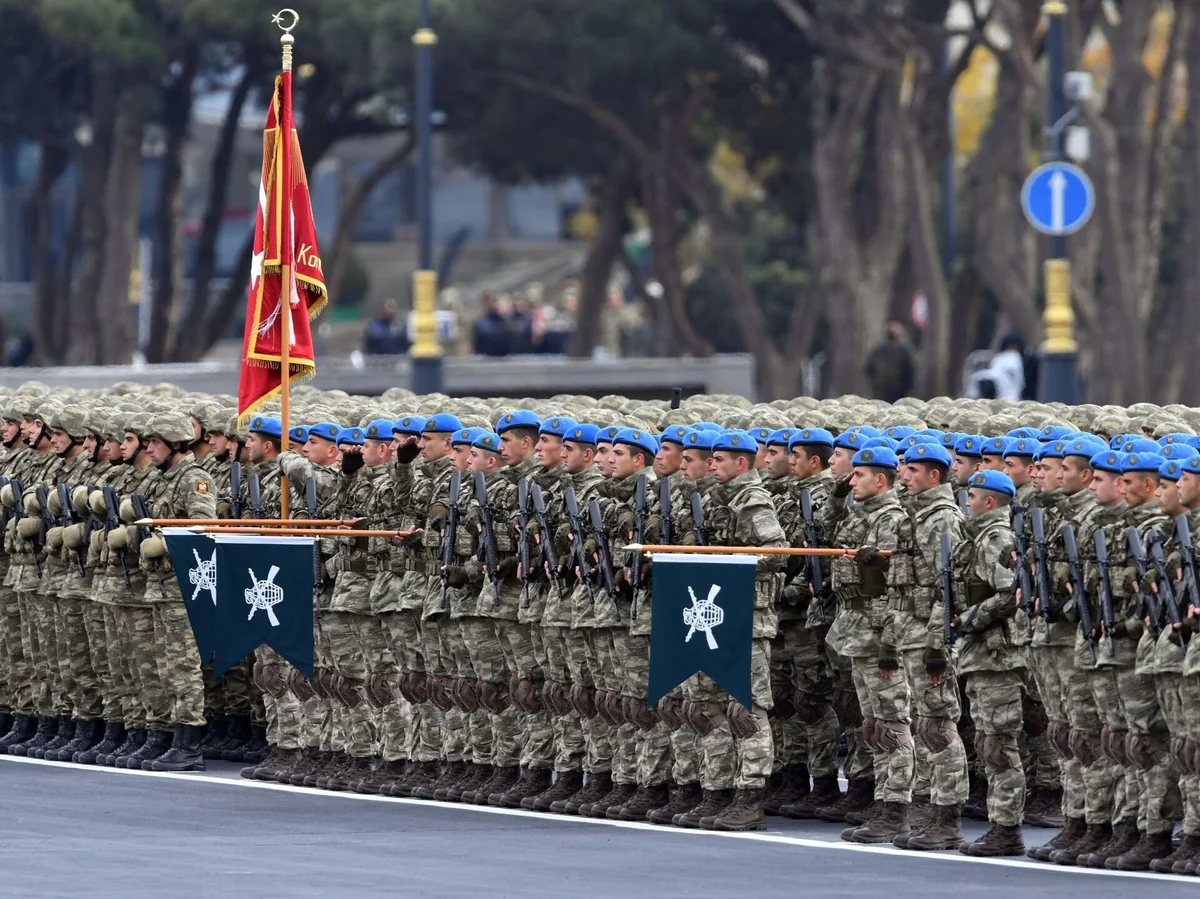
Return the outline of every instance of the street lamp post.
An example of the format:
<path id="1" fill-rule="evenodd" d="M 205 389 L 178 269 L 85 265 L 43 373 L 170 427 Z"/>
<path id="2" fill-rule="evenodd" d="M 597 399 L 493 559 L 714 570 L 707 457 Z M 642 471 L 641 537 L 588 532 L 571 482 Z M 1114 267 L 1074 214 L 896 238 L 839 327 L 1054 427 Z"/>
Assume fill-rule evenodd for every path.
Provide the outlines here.
<path id="1" fill-rule="evenodd" d="M 1074 333 L 1074 317 L 1071 298 L 1071 267 L 1066 248 L 1066 237 L 1060 234 L 1052 237 L 1051 252 L 1044 264 L 1045 290 L 1044 326 L 1045 338 L 1041 348 L 1042 354 L 1039 391 L 1041 401 L 1076 404 L 1079 399 L 1077 364 L 1078 349 Z M 1048 20 L 1047 43 L 1048 67 L 1047 90 L 1047 127 L 1060 123 L 1064 114 L 1064 17 L 1068 10 L 1064 0 L 1045 0 L 1042 9 Z M 1063 160 L 1063 129 L 1055 127 L 1051 131 L 1046 151 L 1046 161 Z"/>
<path id="2" fill-rule="evenodd" d="M 416 190 L 418 229 L 418 267 L 413 276 L 414 334 L 411 351 L 412 369 L 412 389 L 418 394 L 441 393 L 443 386 L 443 365 L 441 349 L 437 337 L 436 314 L 437 274 L 433 266 L 432 174 L 434 148 L 432 123 L 434 78 L 433 61 L 437 36 L 430 24 L 430 0 L 420 0 L 418 27 L 412 38 L 416 48 L 415 109 L 415 128 L 417 160 Z"/>

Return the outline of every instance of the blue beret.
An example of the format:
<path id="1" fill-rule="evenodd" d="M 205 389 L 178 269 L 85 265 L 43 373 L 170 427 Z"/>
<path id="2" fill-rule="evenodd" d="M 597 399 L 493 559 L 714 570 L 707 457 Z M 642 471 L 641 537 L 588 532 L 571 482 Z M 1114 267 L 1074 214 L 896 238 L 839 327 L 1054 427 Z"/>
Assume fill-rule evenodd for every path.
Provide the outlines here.
<path id="1" fill-rule="evenodd" d="M 1008 438 L 1002 455 L 1006 457 L 1010 456 L 1033 457 L 1041 448 L 1040 442 L 1034 438 Z"/>
<path id="2" fill-rule="evenodd" d="M 786 428 L 776 430 L 771 432 L 766 440 L 767 446 L 777 446 L 790 447 L 791 440 L 796 435 L 797 430 L 793 428 Z"/>
<path id="3" fill-rule="evenodd" d="M 699 422 L 691 426 L 696 430 L 716 432 L 722 432 L 724 429 L 719 425 L 713 422 Z"/>
<path id="4" fill-rule="evenodd" d="M 1002 456 L 1009 442 L 1009 438 L 1005 437 L 993 437 L 985 439 L 982 452 L 987 455 Z"/>
<path id="5" fill-rule="evenodd" d="M 982 457 L 985 439 L 979 435 L 963 435 L 956 442 L 954 448 L 955 453 L 959 455 Z"/>
<path id="6" fill-rule="evenodd" d="M 297 443 L 306 443 L 309 435 L 309 428 L 303 425 L 299 425 L 290 429 L 289 436 L 291 441 Z"/>
<path id="7" fill-rule="evenodd" d="M 1102 471 L 1114 474 L 1123 474 L 1126 454 L 1110 449 L 1097 452 L 1090 459 L 1090 466 L 1093 470 Z"/>
<path id="8" fill-rule="evenodd" d="M 595 424 L 578 423 L 567 433 L 562 437 L 565 441 L 595 446 L 599 429 Z"/>
<path id="9" fill-rule="evenodd" d="M 834 441 L 834 446 L 840 448 L 844 448 L 849 450 L 858 451 L 869 438 L 862 435 L 858 432 L 853 430 L 842 431 Z"/>
<path id="10" fill-rule="evenodd" d="M 364 435 L 366 439 L 391 441 L 393 433 L 393 421 L 380 419 L 372 421 L 367 425 Z"/>
<path id="11" fill-rule="evenodd" d="M 610 426 L 598 430 L 597 437 L 597 443 L 603 443 L 612 444 L 617 433 L 623 429 L 619 426 Z"/>
<path id="12" fill-rule="evenodd" d="M 344 428 L 339 432 L 336 443 L 341 444 L 347 444 L 359 446 L 364 445 L 363 429 L 355 427 L 353 428 Z"/>
<path id="13" fill-rule="evenodd" d="M 1045 451 L 1048 445 L 1040 442 L 1041 441 L 1036 441 L 1036 448 L 1031 458 L 1035 463 L 1043 459 Z"/>
<path id="14" fill-rule="evenodd" d="M 1073 433 L 1071 428 L 1059 425 L 1046 425 L 1039 433 L 1039 439 L 1045 442 L 1053 442 L 1061 440 L 1069 435 Z"/>
<path id="15" fill-rule="evenodd" d="M 1136 438 L 1142 438 L 1144 435 L 1140 433 L 1125 433 L 1112 436 L 1108 442 L 1109 448 L 1121 450 L 1124 444 L 1129 441 Z"/>
<path id="16" fill-rule="evenodd" d="M 1157 441 L 1160 446 L 1167 446 L 1175 444 L 1186 444 L 1189 437 L 1194 436 L 1185 433 L 1177 432 L 1165 434 Z"/>
<path id="17" fill-rule="evenodd" d="M 644 450 L 651 456 L 657 455 L 659 448 L 657 439 L 647 431 L 641 429 L 623 428 L 613 438 L 614 445 L 621 444 Z"/>
<path id="18" fill-rule="evenodd" d="M 883 436 L 883 432 L 875 427 L 867 425 L 856 425 L 849 429 L 854 431 L 865 439 Z"/>
<path id="19" fill-rule="evenodd" d="M 893 439 L 885 436 L 881 436 L 867 439 L 861 446 L 862 449 L 873 449 L 882 447 L 890 449 L 894 452 L 898 451 L 900 447 L 899 441 Z"/>
<path id="20" fill-rule="evenodd" d="M 565 434 L 570 430 L 577 427 L 578 423 L 570 418 L 562 416 L 556 416 L 545 421 L 540 425 L 539 433 L 557 437 L 564 438 Z"/>
<path id="21" fill-rule="evenodd" d="M 1165 460 L 1163 456 L 1157 453 L 1138 452 L 1125 453 L 1123 468 L 1123 472 L 1157 472 Z"/>
<path id="22" fill-rule="evenodd" d="M 852 460 L 852 465 L 856 467 L 867 467 L 886 468 L 894 470 L 898 468 L 899 460 L 894 450 L 885 445 L 875 447 L 867 447 L 856 453 Z"/>
<path id="23" fill-rule="evenodd" d="M 325 440 L 336 443 L 339 435 L 342 429 L 338 424 L 330 422 L 324 422 L 309 426 L 309 435 L 318 437 Z"/>
<path id="24" fill-rule="evenodd" d="M 713 443 L 712 452 L 718 452 L 723 451 L 730 452 L 757 453 L 759 447 L 755 438 L 748 431 L 730 430 L 717 435 Z"/>
<path id="25" fill-rule="evenodd" d="M 541 425 L 541 421 L 535 413 L 529 410 L 515 410 L 504 415 L 497 424 L 495 433 L 502 434 L 511 429 L 516 427 L 539 429 Z"/>
<path id="26" fill-rule="evenodd" d="M 806 428 L 794 432 L 793 436 L 789 442 L 789 449 L 798 446 L 824 446 L 832 448 L 835 444 L 835 439 L 827 429 L 819 428 Z"/>
<path id="27" fill-rule="evenodd" d="M 1041 459 L 1048 459 L 1052 458 L 1059 459 L 1064 459 L 1067 444 L 1064 440 L 1058 440 L 1057 441 L 1047 442 L 1043 444 L 1040 456 Z"/>
<path id="28" fill-rule="evenodd" d="M 967 435 L 961 432 L 944 432 L 940 438 L 940 442 L 944 447 L 953 452 L 955 446 L 959 440 Z"/>
<path id="29" fill-rule="evenodd" d="M 461 430 L 463 426 L 460 420 L 454 415 L 447 413 L 440 413 L 426 419 L 422 431 L 426 433 L 450 433 L 456 431 Z"/>
<path id="30" fill-rule="evenodd" d="M 248 429 L 249 433 L 257 433 L 277 438 L 282 438 L 282 424 L 280 419 L 271 417 L 265 417 L 259 416 L 252 419 Z"/>
<path id="31" fill-rule="evenodd" d="M 397 420 L 393 425 L 393 433 L 398 433 L 413 436 L 419 435 L 426 423 L 426 417 L 415 415 L 409 415 Z"/>
<path id="32" fill-rule="evenodd" d="M 690 448 L 712 453 L 714 443 L 719 434 L 717 431 L 693 429 L 686 438 L 685 449 Z"/>
<path id="33" fill-rule="evenodd" d="M 1101 439 L 1090 435 L 1086 435 L 1065 442 L 1063 456 L 1083 456 L 1091 460 L 1107 448 Z"/>
<path id="34" fill-rule="evenodd" d="M 477 429 L 477 432 L 472 442 L 472 447 L 481 449 L 495 453 L 499 453 L 500 441 L 500 436 L 496 433 L 487 431 L 486 429 Z"/>
<path id="35" fill-rule="evenodd" d="M 475 427 L 458 430 L 451 439 L 451 446 L 469 446 L 473 445 L 474 441 L 480 434 L 487 433 L 486 429 Z"/>
<path id="36" fill-rule="evenodd" d="M 1182 464 L 1180 460 L 1167 460 L 1160 466 L 1159 473 L 1160 477 L 1166 480 L 1174 482 L 1179 480 L 1182 474 Z M 1200 465 L 1200 457 L 1195 461 Z"/>
<path id="37" fill-rule="evenodd" d="M 1159 453 L 1162 447 L 1155 441 L 1143 436 L 1137 436 L 1125 441 L 1119 448 L 1126 453 L 1140 453 L 1138 454 L 1150 453 L 1154 454 Z"/>
<path id="38" fill-rule="evenodd" d="M 1011 438 L 1015 438 L 1036 440 L 1040 439 L 1041 433 L 1038 429 L 1027 427 L 1019 427 L 1008 432 L 1005 436 Z"/>
<path id="39" fill-rule="evenodd" d="M 771 434 L 773 429 L 765 427 L 753 427 L 747 432 L 760 444 L 766 444 Z"/>
<path id="40" fill-rule="evenodd" d="M 1181 464 L 1181 472 L 1200 475 L 1200 452 L 1194 455 L 1185 459 Z"/>
<path id="41" fill-rule="evenodd" d="M 1196 435 L 1188 438 L 1185 442 L 1189 446 L 1195 449 L 1200 450 L 1200 435 Z"/>
<path id="42" fill-rule="evenodd" d="M 986 470 L 973 473 L 967 483 L 968 488 L 974 488 L 983 489 L 1005 494 L 1010 497 L 1015 497 L 1016 489 L 1010 477 L 1002 472 Z"/>
<path id="43" fill-rule="evenodd" d="M 899 441 L 900 448 L 907 449 L 919 445 L 941 445 L 939 438 L 919 431 Z"/>
<path id="44" fill-rule="evenodd" d="M 910 447 L 905 453 L 902 460 L 906 463 L 929 462 L 950 466 L 953 460 L 949 451 L 937 443 L 920 443 Z"/>
<path id="45" fill-rule="evenodd" d="M 884 435 L 892 439 L 900 441 L 915 433 L 916 429 L 909 426 L 892 426 L 884 430 Z"/>
<path id="46" fill-rule="evenodd" d="M 1180 461 L 1189 457 L 1196 450 L 1184 443 L 1177 443 L 1164 446 L 1160 448 L 1159 453 L 1165 459 L 1169 461 L 1173 460 Z"/>
<path id="47" fill-rule="evenodd" d="M 659 435 L 659 439 L 660 443 L 673 443 L 681 446 L 685 446 L 687 437 L 695 429 L 686 425 L 671 425 Z"/>
<path id="48" fill-rule="evenodd" d="M 944 432 L 938 429 L 932 428 L 925 428 L 917 430 L 916 434 L 926 436 L 934 439 L 935 441 L 940 442 Z"/>

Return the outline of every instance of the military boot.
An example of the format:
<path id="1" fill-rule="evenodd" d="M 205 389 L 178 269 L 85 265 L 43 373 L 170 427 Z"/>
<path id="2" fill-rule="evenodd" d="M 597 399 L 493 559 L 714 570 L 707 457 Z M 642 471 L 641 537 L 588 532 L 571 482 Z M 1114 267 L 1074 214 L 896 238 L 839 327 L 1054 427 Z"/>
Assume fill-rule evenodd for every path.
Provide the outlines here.
<path id="1" fill-rule="evenodd" d="M 614 817 L 614 808 L 610 808 L 607 813 L 607 817 L 625 821 L 646 821 L 649 814 L 654 811 L 667 805 L 671 797 L 667 783 L 657 785 L 640 787 L 629 801 L 616 809 L 616 813 Z"/>
<path id="2" fill-rule="evenodd" d="M 928 822 L 919 833 L 911 835 L 905 842 L 905 849 L 923 851 L 954 849 L 960 849 L 965 839 L 961 826 L 961 808 L 957 804 L 948 806 L 931 806 L 932 813 Z"/>
<path id="3" fill-rule="evenodd" d="M 692 782 L 686 784 L 676 785 L 667 804 L 648 813 L 647 818 L 649 822 L 661 825 L 672 825 L 675 817 L 686 813 L 702 801 L 702 791 L 698 782 Z"/>
<path id="4" fill-rule="evenodd" d="M 1133 848 L 1139 840 L 1141 835 L 1136 826 L 1136 820 L 1124 819 L 1113 825 L 1111 838 L 1103 845 L 1086 855 L 1080 853 L 1075 864 L 1081 867 L 1104 868 L 1106 860 L 1117 857 Z"/>
<path id="5" fill-rule="evenodd" d="M 793 819 L 812 819 L 816 817 L 816 809 L 832 806 L 841 800 L 842 796 L 837 775 L 824 775 L 813 778 L 812 788 L 808 794 L 798 801 L 781 806 L 779 814 L 785 817 Z"/>
<path id="6" fill-rule="evenodd" d="M 494 776 L 495 770 L 491 764 L 480 764 L 473 767 L 467 780 L 450 793 L 458 792 L 455 801 L 469 804 L 473 804 L 479 790 L 489 783 Z"/>
<path id="7" fill-rule="evenodd" d="M 970 819 L 984 821 L 988 821 L 987 801 L 988 787 L 987 778 L 980 774 L 970 776 L 970 784 L 968 798 L 962 809 L 962 817 Z"/>
<path id="8" fill-rule="evenodd" d="M 1072 843 L 1055 850 L 1050 855 L 1050 861 L 1059 865 L 1074 865 L 1080 857 L 1089 855 L 1107 844 L 1112 837 L 1112 827 L 1109 823 L 1087 825 L 1083 834 Z"/>
<path id="9" fill-rule="evenodd" d="M 815 812 L 816 817 L 822 820 L 838 823 L 850 823 L 847 814 L 857 814 L 870 807 L 873 803 L 875 784 L 873 780 L 857 779 L 849 782 L 847 791 L 836 801 L 828 806 L 816 807 Z"/>
<path id="10" fill-rule="evenodd" d="M 508 808 L 513 809 L 521 807 L 521 802 L 524 798 L 535 796 L 550 786 L 552 771 L 548 768 L 537 768 L 527 767 L 518 779 L 516 783 L 503 792 L 493 793 L 488 800 L 488 804 L 494 807 Z"/>
<path id="11" fill-rule="evenodd" d="M 106 756 L 115 750 L 124 742 L 126 734 L 123 721 L 115 721 L 105 723 L 103 735 L 99 743 L 84 751 L 78 752 L 73 756 L 72 761 L 77 764 L 97 764 L 101 756 Z"/>
<path id="12" fill-rule="evenodd" d="M 104 766 L 117 767 L 118 760 L 131 755 L 144 744 L 148 736 L 148 731 L 143 728 L 126 729 L 126 738 L 120 746 L 105 755 L 98 756 L 97 763 Z"/>
<path id="13" fill-rule="evenodd" d="M 239 775 L 245 779 L 275 782 L 279 772 L 284 765 L 286 759 L 287 767 L 294 763 L 299 754 L 299 750 L 285 750 L 274 746 L 266 758 L 261 762 L 249 765 L 240 769 Z"/>
<path id="14" fill-rule="evenodd" d="M 435 761 L 423 761 L 414 763 L 407 775 L 393 787 L 390 796 L 401 798 L 416 798 L 416 792 L 419 788 L 432 785 L 436 780 L 439 774 L 439 763 Z"/>
<path id="15" fill-rule="evenodd" d="M 910 829 L 907 821 L 908 803 L 882 801 L 879 810 L 870 820 L 861 826 L 846 828 L 841 835 L 842 839 L 849 842 L 866 843 L 892 843 L 897 837 L 909 835 Z"/>
<path id="16" fill-rule="evenodd" d="M 174 731 L 167 731 L 149 730 L 147 734 L 147 739 L 139 748 L 130 755 L 118 759 L 116 767 L 123 767 L 129 770 L 143 770 L 143 763 L 159 758 L 169 750 L 174 740 Z"/>
<path id="17" fill-rule="evenodd" d="M 1086 825 L 1083 818 L 1068 817 L 1061 832 L 1044 845 L 1028 848 L 1027 855 L 1031 858 L 1041 861 L 1049 861 L 1051 855 L 1056 849 L 1064 848 L 1082 837 L 1086 829 Z"/>
<path id="18" fill-rule="evenodd" d="M 27 756 L 45 760 L 46 751 L 56 751 L 66 745 L 74 736 L 76 723 L 70 715 L 60 715 L 57 719 L 57 726 L 48 742 L 43 745 L 34 747 L 27 752 Z"/>
<path id="19" fill-rule="evenodd" d="M 1185 873 L 1182 866 L 1200 851 L 1200 836 L 1184 834 L 1182 840 L 1168 856 L 1150 861 L 1150 870 L 1160 873 Z M 1178 871 L 1174 868 L 1177 864 L 1181 866 Z"/>
<path id="20" fill-rule="evenodd" d="M 583 788 L 583 772 L 578 770 L 558 772 L 553 785 L 535 796 L 522 800 L 521 807 L 528 810 L 543 812 L 549 812 L 553 803 L 560 800 L 566 800 Z"/>
<path id="21" fill-rule="evenodd" d="M 800 764 L 786 765 L 780 773 L 780 781 L 774 789 L 769 791 L 763 805 L 765 813 L 769 815 L 780 815 L 783 806 L 800 802 L 810 794 L 810 775 L 806 765 Z"/>
<path id="22" fill-rule="evenodd" d="M 229 719 L 224 716 L 215 716 L 208 719 L 201 745 L 201 752 L 207 760 L 215 760 L 220 759 L 219 753 L 215 751 L 214 746 L 225 739 L 228 731 Z"/>
<path id="23" fill-rule="evenodd" d="M 250 740 L 245 749 L 243 754 L 244 762 L 255 764 L 265 759 L 271 748 L 266 738 L 266 731 L 264 727 L 253 726 Z"/>
<path id="24" fill-rule="evenodd" d="M 67 729 L 66 739 L 64 743 L 62 729 L 60 723 L 60 733 L 56 735 L 55 740 L 41 750 L 39 757 L 49 761 L 59 761 L 59 752 L 75 743 L 81 738 L 84 724 L 83 720 L 70 719 Z M 63 760 L 69 761 L 70 756 Z"/>
<path id="25" fill-rule="evenodd" d="M 488 785 L 476 792 L 475 804 L 484 805 L 491 805 L 493 797 L 498 801 L 500 796 L 516 785 L 523 775 L 519 766 L 498 766 Z"/>
<path id="26" fill-rule="evenodd" d="M 767 829 L 767 821 L 763 806 L 764 789 L 741 789 L 736 792 L 733 802 L 714 819 L 712 825 L 706 828 L 719 831 L 734 832 L 763 831 Z"/>
<path id="27" fill-rule="evenodd" d="M 352 757 L 350 763 L 342 768 L 340 772 L 328 781 L 325 788 L 335 792 L 349 792 L 361 781 L 370 775 L 375 761 L 373 757 Z"/>
<path id="28" fill-rule="evenodd" d="M 14 745 L 23 743 L 32 739 L 39 725 L 39 719 L 34 716 L 24 715 L 17 715 L 11 727 L 0 740 L 0 753 L 8 754 L 9 748 Z"/>
<path id="29" fill-rule="evenodd" d="M 443 786 L 450 770 L 450 762 L 435 768 L 433 777 L 413 786 L 410 794 L 411 798 L 426 800 L 435 800 L 435 791 L 439 786 Z"/>
<path id="30" fill-rule="evenodd" d="M 981 857 L 1021 856 L 1026 853 L 1020 825 L 1003 825 L 993 824 L 985 834 L 977 841 L 965 843 L 959 847 L 959 851 L 969 856 Z"/>
<path id="31" fill-rule="evenodd" d="M 935 817 L 935 811 L 928 795 L 914 795 L 912 801 L 909 805 L 907 814 L 908 832 L 897 835 L 892 842 L 898 848 L 907 849 L 909 840 L 922 832 L 931 824 Z"/>
<path id="32" fill-rule="evenodd" d="M 57 729 L 57 718 L 50 716 L 40 716 L 37 721 L 36 729 L 30 732 L 24 740 L 10 744 L 8 748 L 8 754 L 20 757 L 32 757 L 29 753 L 49 743 Z"/>
<path id="33" fill-rule="evenodd" d="M 0 714 L 0 737 L 6 734 L 12 729 L 14 722 L 14 716 L 10 713 L 4 712 Z"/>
<path id="34" fill-rule="evenodd" d="M 613 789 L 604 797 L 591 804 L 586 814 L 581 810 L 579 815 L 594 818 L 606 818 L 608 809 L 613 807 L 622 805 L 630 800 L 637 790 L 636 785 L 631 783 L 614 784 Z"/>
<path id="35" fill-rule="evenodd" d="M 404 758 L 385 762 L 377 767 L 372 773 L 355 787 L 355 792 L 376 795 L 390 795 L 390 791 L 398 780 L 402 778 L 406 772 L 408 763 Z"/>
<path id="36" fill-rule="evenodd" d="M 433 798 L 439 801 L 449 801 L 449 794 L 452 789 L 462 782 L 469 776 L 472 765 L 465 761 L 456 761 L 449 764 L 446 771 L 435 787 Z"/>
<path id="37" fill-rule="evenodd" d="M 558 813 L 586 816 L 585 809 L 590 810 L 591 805 L 595 802 L 606 797 L 613 787 L 611 772 L 595 772 L 587 775 L 583 788 L 565 801 L 553 803 L 551 810 Z"/>
<path id="38" fill-rule="evenodd" d="M 148 769 L 153 771 L 174 772 L 205 771 L 206 764 L 199 748 L 202 737 L 202 725 L 178 725 L 175 741 L 170 749 L 160 757 L 149 762 Z"/>
<path id="39" fill-rule="evenodd" d="M 1061 789 L 1043 788 L 1035 788 L 1035 800 L 1027 804 L 1024 819 L 1026 824 L 1039 827 L 1062 828 L 1065 824 L 1065 818 L 1062 809 L 1062 803 L 1063 797 Z"/>
<path id="40" fill-rule="evenodd" d="M 700 828 L 704 820 L 715 819 L 733 800 L 734 791 L 730 788 L 720 790 L 703 790 L 701 798 L 698 804 L 687 812 L 677 815 L 672 819 L 672 823 L 676 826 L 692 829 Z"/>
<path id="41" fill-rule="evenodd" d="M 1121 871 L 1145 871 L 1150 870 L 1152 862 L 1165 859 L 1173 853 L 1173 847 L 1170 830 L 1163 832 L 1143 834 L 1136 845 L 1120 855 L 1107 859 L 1104 868 Z"/>
<path id="42" fill-rule="evenodd" d="M 344 751 L 334 750 L 326 761 L 315 771 L 305 778 L 305 786 L 310 786 L 320 789 L 325 789 L 329 780 L 340 772 L 342 768 L 350 763 L 350 758 Z"/>
<path id="43" fill-rule="evenodd" d="M 75 735 L 73 739 L 55 753 L 53 761 L 69 762 L 73 760 L 75 755 L 88 750 L 97 745 L 102 741 L 105 729 L 105 722 L 97 719 L 85 719 L 77 723 Z"/>
<path id="44" fill-rule="evenodd" d="M 311 751 L 307 764 L 298 765 L 288 779 L 288 784 L 295 786 L 315 787 L 317 779 L 331 763 L 333 758 L 333 752 L 326 750 Z"/>
<path id="45" fill-rule="evenodd" d="M 228 739 L 222 744 L 221 758 L 226 761 L 237 762 L 247 762 L 245 755 L 250 746 L 253 736 L 253 731 L 250 716 L 234 716 L 230 719 Z"/>
<path id="46" fill-rule="evenodd" d="M 860 826 L 866 824 L 882 810 L 883 800 L 874 800 L 871 804 L 860 810 L 847 812 L 845 819 L 847 824 Z"/>

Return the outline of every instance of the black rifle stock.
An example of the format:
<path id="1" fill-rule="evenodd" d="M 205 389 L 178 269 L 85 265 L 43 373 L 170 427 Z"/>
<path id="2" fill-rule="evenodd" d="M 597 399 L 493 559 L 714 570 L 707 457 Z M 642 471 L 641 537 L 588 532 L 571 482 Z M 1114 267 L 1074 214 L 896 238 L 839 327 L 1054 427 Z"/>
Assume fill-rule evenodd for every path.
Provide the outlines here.
<path id="1" fill-rule="evenodd" d="M 550 527 L 545 499 L 544 495 L 539 485 L 533 484 L 531 490 L 534 512 L 539 526 L 541 557 L 545 563 L 552 583 L 559 596 L 563 596 L 563 586 L 559 573 L 559 561 L 554 543 L 554 535 Z"/>
<path id="2" fill-rule="evenodd" d="M 615 574 L 610 550 L 604 527 L 603 517 L 597 500 L 593 500 L 589 506 L 589 515 L 591 523 L 593 536 L 597 546 L 598 566 L 605 590 L 613 602 L 616 620 L 621 621 L 618 602 L 618 593 L 615 583 Z"/>
<path id="3" fill-rule="evenodd" d="M 230 485 L 231 491 L 230 504 L 232 517 L 236 519 L 242 517 L 240 490 L 242 486 L 242 467 L 239 462 L 235 461 L 231 463 L 230 474 Z"/>
<path id="4" fill-rule="evenodd" d="M 564 504 L 567 511 L 571 551 L 574 566 L 578 569 L 579 575 L 588 592 L 590 604 L 594 607 L 595 597 L 593 583 L 595 574 L 584 548 L 586 532 L 578 505 L 578 501 L 573 486 L 568 486 L 564 492 Z"/>
<path id="5" fill-rule="evenodd" d="M 819 556 L 808 556 L 804 562 L 808 570 L 807 575 L 814 600 L 817 604 L 821 624 L 827 623 L 827 608 L 829 593 L 826 588 L 824 575 Z M 820 547 L 820 541 L 815 522 L 811 492 L 806 487 L 800 491 L 800 506 L 804 522 L 805 542 L 808 548 L 816 549 Z"/>
<path id="6" fill-rule="evenodd" d="M 1099 575 L 1098 597 L 1102 626 L 1107 638 L 1110 654 L 1115 655 L 1115 643 L 1113 632 L 1115 625 L 1115 616 L 1111 592 L 1110 567 L 1108 558 L 1106 540 L 1103 530 L 1097 529 L 1094 538 Z"/>
<path id="7" fill-rule="evenodd" d="M 480 531 L 479 554 L 480 560 L 492 583 L 494 604 L 500 604 L 500 593 L 498 569 L 499 564 L 491 513 L 488 501 L 485 476 L 481 473 L 477 473 L 474 480 L 476 498 L 480 508 Z"/>
<path id="8" fill-rule="evenodd" d="M 518 559 L 522 584 L 522 591 L 521 608 L 528 608 L 530 596 L 530 585 L 537 573 L 533 571 L 532 558 L 528 535 L 530 500 L 529 480 L 525 478 L 518 482 Z"/>
<path id="9" fill-rule="evenodd" d="M 648 477 L 644 473 L 638 477 L 635 489 L 635 524 L 632 542 L 640 545 L 644 540 L 647 505 Z M 639 551 L 632 554 L 630 565 L 631 618 L 636 618 L 638 609 L 638 591 L 642 585 L 644 554 Z M 669 507 L 663 514 L 669 517 Z"/>
<path id="10" fill-rule="evenodd" d="M 1045 532 L 1044 511 L 1040 508 L 1035 508 L 1030 511 L 1030 516 L 1036 572 L 1036 585 L 1039 607 L 1036 611 L 1043 617 L 1047 642 L 1051 636 L 1051 618 L 1055 611 L 1051 607 L 1051 592 L 1049 584 L 1048 556 Z"/>
<path id="11" fill-rule="evenodd" d="M 1093 664 L 1097 661 L 1097 647 L 1094 624 L 1092 620 L 1088 597 L 1086 592 L 1083 568 L 1076 541 L 1074 530 L 1070 523 L 1064 523 L 1061 533 L 1066 554 L 1072 592 L 1079 623 L 1088 642 Z"/>
<path id="12" fill-rule="evenodd" d="M 709 545 L 709 536 L 707 528 L 704 523 L 703 499 L 698 490 L 692 496 L 691 503 L 693 522 L 693 528 L 697 545 L 705 546 Z"/>

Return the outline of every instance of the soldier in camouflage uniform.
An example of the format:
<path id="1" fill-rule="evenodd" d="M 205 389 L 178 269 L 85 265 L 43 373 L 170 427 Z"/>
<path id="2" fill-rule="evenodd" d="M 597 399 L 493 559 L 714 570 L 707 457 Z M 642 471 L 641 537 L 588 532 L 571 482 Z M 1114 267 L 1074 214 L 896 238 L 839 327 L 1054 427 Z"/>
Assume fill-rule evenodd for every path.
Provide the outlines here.
<path id="1" fill-rule="evenodd" d="M 9 487 L 1 521 L 4 526 L 5 553 L 0 561 L 4 574 L 0 588 L 0 656 L 6 693 L 3 699 L 7 707 L 0 710 L 0 752 L 6 752 L 8 746 L 32 737 L 37 723 L 31 683 L 32 675 L 22 644 L 22 624 L 20 604 L 16 592 L 9 586 L 7 577 L 10 566 L 9 554 L 12 539 L 8 532 L 13 524 L 13 490 Z M 0 452 L 5 478 L 18 477 L 32 451 L 22 436 L 21 426 L 23 419 L 21 398 L 7 398 L 2 406 L 3 424 L 0 433 Z"/>
<path id="2" fill-rule="evenodd" d="M 1016 739 L 1022 727 L 1022 694 L 1027 655 L 1017 636 L 1014 564 L 1015 543 L 1010 523 L 1010 505 L 1017 492 L 1008 476 L 996 471 L 974 473 L 968 480 L 969 519 L 966 528 L 968 539 L 953 550 L 955 616 L 951 628 L 960 642 L 957 672 L 967 678 L 966 687 L 976 731 L 976 752 L 984 764 L 988 779 L 988 810 L 991 827 L 981 839 L 961 845 L 962 853 L 975 856 L 1024 855 L 1021 827 L 1026 785 Z M 946 673 L 946 660 L 930 655 L 927 662 L 928 672 L 937 679 Z"/>

